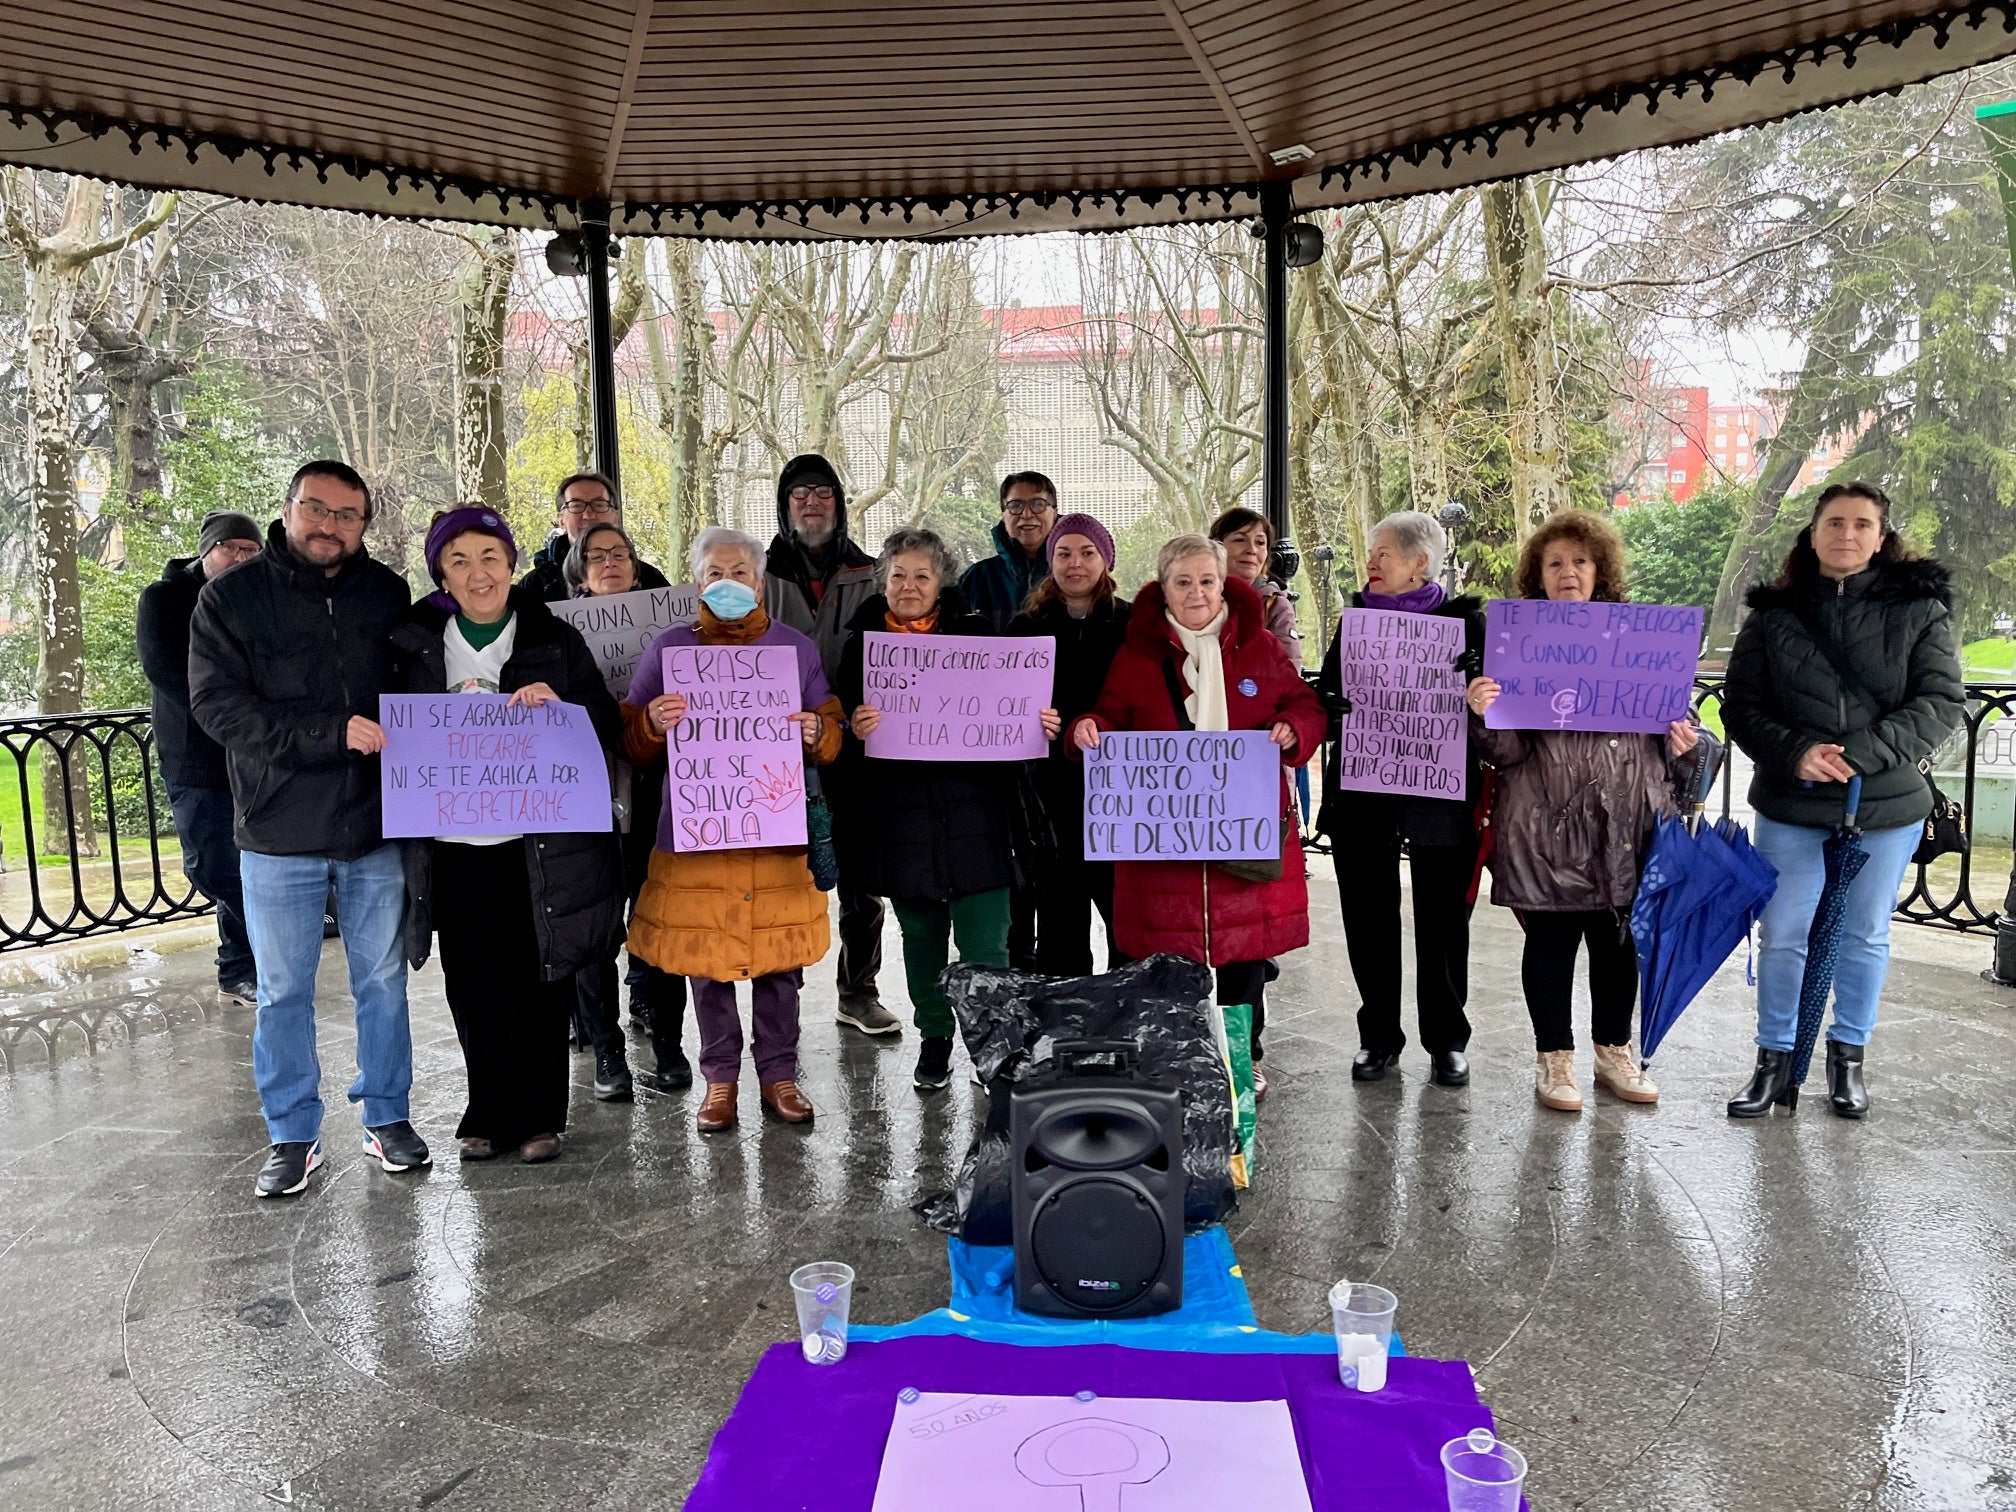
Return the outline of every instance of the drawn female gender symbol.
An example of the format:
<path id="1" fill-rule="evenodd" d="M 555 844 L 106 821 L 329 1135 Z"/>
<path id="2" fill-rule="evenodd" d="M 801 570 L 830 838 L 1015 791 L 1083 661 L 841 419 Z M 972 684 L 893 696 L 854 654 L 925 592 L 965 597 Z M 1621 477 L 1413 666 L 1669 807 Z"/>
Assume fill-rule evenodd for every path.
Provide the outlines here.
<path id="1" fill-rule="evenodd" d="M 1563 688 L 1554 695 L 1549 706 L 1557 716 L 1555 722 L 1558 728 L 1565 729 L 1572 723 L 1574 718 L 1580 711 L 1580 699 L 1578 691 L 1574 688 Z"/>
<path id="2" fill-rule="evenodd" d="M 1015 1468 L 1030 1484 L 1047 1488 L 1071 1488 L 1079 1490 L 1081 1512 L 1121 1512 L 1124 1487 L 1149 1483 L 1169 1465 L 1169 1444 L 1158 1432 L 1105 1418 L 1082 1418 L 1058 1423 L 1026 1439 L 1015 1454 Z"/>

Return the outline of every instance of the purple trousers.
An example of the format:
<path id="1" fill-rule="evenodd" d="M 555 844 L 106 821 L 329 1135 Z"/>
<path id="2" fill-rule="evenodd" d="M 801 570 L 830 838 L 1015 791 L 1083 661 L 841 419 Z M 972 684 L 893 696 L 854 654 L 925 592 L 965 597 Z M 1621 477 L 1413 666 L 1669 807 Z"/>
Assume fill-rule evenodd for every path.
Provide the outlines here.
<path id="1" fill-rule="evenodd" d="M 753 1056 L 760 1084 L 796 1079 L 802 968 L 751 978 Z M 710 1083 L 738 1081 L 744 1041 L 734 983 L 691 977 L 692 1010 L 700 1035 L 699 1065 L 704 1080 Z"/>

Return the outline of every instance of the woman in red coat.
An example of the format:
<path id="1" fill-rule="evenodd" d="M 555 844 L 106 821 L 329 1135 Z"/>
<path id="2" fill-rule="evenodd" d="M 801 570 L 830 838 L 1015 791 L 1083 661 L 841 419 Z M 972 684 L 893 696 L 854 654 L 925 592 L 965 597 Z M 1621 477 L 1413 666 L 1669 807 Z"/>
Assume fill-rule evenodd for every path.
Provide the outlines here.
<path id="1" fill-rule="evenodd" d="M 1096 748 L 1103 730 L 1268 730 L 1286 769 L 1307 763 L 1325 735 L 1323 706 L 1267 627 L 1262 599 L 1245 581 L 1227 580 L 1225 547 L 1196 534 L 1168 541 L 1158 556 L 1158 582 L 1144 586 L 1132 607 L 1125 643 L 1115 657 L 1098 703 L 1072 732 L 1078 750 Z M 1210 862 L 1120 861 L 1116 866 L 1114 942 L 1121 954 L 1136 959 L 1162 950 L 1215 967 L 1219 1003 L 1253 1005 L 1251 1046 L 1258 1092 L 1266 961 L 1309 942 L 1307 892 L 1298 827 L 1290 818 L 1285 772 L 1281 787 L 1283 849 L 1279 879 L 1253 882 Z"/>

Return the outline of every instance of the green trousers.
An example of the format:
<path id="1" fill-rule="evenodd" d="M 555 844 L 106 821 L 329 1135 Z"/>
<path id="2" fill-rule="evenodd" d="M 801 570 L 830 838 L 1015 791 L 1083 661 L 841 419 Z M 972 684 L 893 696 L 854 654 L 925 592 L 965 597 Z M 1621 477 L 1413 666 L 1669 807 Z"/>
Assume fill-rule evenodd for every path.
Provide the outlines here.
<path id="1" fill-rule="evenodd" d="M 1007 941 L 1010 919 L 1010 889 L 1004 887 L 961 897 L 949 902 L 891 899 L 903 940 L 905 972 L 919 1033 L 926 1037 L 953 1037 L 957 1028 L 949 1000 L 939 986 L 939 976 L 949 962 L 949 947 L 955 939 L 961 961 L 996 966 L 1008 965 Z"/>

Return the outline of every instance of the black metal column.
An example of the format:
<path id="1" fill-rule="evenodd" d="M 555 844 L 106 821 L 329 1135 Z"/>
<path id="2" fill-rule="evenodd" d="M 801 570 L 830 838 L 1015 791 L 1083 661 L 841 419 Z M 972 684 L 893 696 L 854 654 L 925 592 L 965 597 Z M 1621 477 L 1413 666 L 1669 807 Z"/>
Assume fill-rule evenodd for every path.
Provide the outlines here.
<path id="1" fill-rule="evenodd" d="M 1291 537 L 1289 514 L 1289 460 L 1287 226 L 1293 214 L 1288 183 L 1266 183 L 1261 190 L 1264 279 L 1263 491 L 1264 509 L 1279 540 Z"/>
<path id="2" fill-rule="evenodd" d="M 584 205 L 582 218 L 583 258 L 586 277 L 589 326 L 590 379 L 595 467 L 612 481 L 617 498 L 621 499 L 619 442 L 616 401 L 614 348 L 609 284 L 610 262 L 610 209 L 606 202 Z"/>

